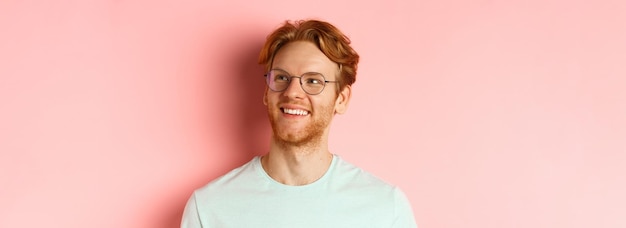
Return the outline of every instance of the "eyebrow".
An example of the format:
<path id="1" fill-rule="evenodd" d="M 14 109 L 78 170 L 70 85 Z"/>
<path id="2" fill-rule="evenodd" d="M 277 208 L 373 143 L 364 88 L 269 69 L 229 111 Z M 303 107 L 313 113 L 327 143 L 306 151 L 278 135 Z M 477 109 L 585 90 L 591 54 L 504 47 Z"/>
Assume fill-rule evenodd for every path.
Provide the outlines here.
<path id="1" fill-rule="evenodd" d="M 283 69 L 279 68 L 272 68 L 271 70 L 270 68 L 270 72 L 272 70 L 279 70 L 284 72 L 291 76 L 295 76 L 296 75 L 292 74 L 289 72 Z M 325 75 L 319 72 L 311 71 L 307 71 L 309 72 L 305 72 L 301 75 L 298 76 L 300 76 L 311 73 L 319 74 L 323 76 L 323 77 L 327 77 Z"/>
<path id="2" fill-rule="evenodd" d="M 278 70 L 283 71 L 289 74 L 291 74 L 289 72 L 283 69 L 279 68 L 273 68 L 271 69 L 270 70 L 270 71 L 274 70 Z"/>

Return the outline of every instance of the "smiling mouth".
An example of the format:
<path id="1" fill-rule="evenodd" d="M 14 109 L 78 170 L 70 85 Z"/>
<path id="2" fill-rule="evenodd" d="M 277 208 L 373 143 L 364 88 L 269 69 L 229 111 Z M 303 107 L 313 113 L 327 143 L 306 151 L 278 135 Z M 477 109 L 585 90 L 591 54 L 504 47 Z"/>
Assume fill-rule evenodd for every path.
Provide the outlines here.
<path id="1" fill-rule="evenodd" d="M 309 112 L 305 110 L 297 109 L 293 109 L 281 108 L 282 112 L 288 114 L 294 115 L 305 116 L 309 114 Z"/>

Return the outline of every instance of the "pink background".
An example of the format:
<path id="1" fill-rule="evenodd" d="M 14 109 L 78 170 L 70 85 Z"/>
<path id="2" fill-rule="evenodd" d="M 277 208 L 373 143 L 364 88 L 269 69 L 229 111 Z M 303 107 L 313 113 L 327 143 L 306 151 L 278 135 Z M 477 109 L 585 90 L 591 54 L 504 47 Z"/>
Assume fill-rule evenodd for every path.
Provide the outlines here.
<path id="1" fill-rule="evenodd" d="M 267 150 L 269 130 L 261 98 L 263 87 L 262 69 L 255 61 L 266 34 L 287 19 L 318 18 L 332 22 L 349 35 L 362 58 L 349 112 L 334 119 L 330 150 L 406 191 L 421 228 L 582 227 L 626 227 L 626 1 L 505 0 L 343 1 L 222 1 L 4 1 L 0 4 L 0 227 L 178 227 L 184 204 L 193 190 Z"/>

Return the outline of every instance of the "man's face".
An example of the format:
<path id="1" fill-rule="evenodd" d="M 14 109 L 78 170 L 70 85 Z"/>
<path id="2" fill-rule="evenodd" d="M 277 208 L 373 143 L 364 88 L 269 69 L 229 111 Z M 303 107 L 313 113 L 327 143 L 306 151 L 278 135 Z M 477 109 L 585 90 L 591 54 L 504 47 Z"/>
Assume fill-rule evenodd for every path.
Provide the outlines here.
<path id="1" fill-rule="evenodd" d="M 289 87 L 281 92 L 276 92 L 266 88 L 264 96 L 264 102 L 268 108 L 268 115 L 272 127 L 274 139 L 281 144 L 299 146 L 320 143 L 328 133 L 330 123 L 334 114 L 345 112 L 350 96 L 351 89 L 349 85 L 338 94 L 336 94 L 338 83 L 326 83 L 325 89 L 318 95 L 309 95 L 302 88 L 298 78 L 292 78 Z M 279 69 L 287 72 L 292 76 L 300 76 L 305 73 L 314 72 L 321 73 L 327 81 L 337 81 L 338 65 L 329 59 L 311 42 L 298 41 L 289 43 L 281 48 L 276 54 L 273 62 L 272 69 Z"/>

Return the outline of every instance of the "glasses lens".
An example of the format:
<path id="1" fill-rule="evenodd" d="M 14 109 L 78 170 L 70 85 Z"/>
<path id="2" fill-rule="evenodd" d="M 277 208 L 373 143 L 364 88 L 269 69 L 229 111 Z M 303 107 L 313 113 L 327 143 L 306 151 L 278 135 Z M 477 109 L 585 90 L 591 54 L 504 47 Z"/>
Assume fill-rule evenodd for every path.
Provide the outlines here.
<path id="1" fill-rule="evenodd" d="M 308 73 L 304 75 L 301 77 L 302 87 L 304 91 L 310 94 L 317 94 L 321 93 L 325 86 L 325 79 L 321 74 L 317 73 Z"/>
<path id="2" fill-rule="evenodd" d="M 291 80 L 291 78 L 288 73 L 281 71 L 277 70 L 273 70 L 268 73 L 267 82 L 269 88 L 275 91 L 282 91 L 286 89 L 289 85 Z"/>

